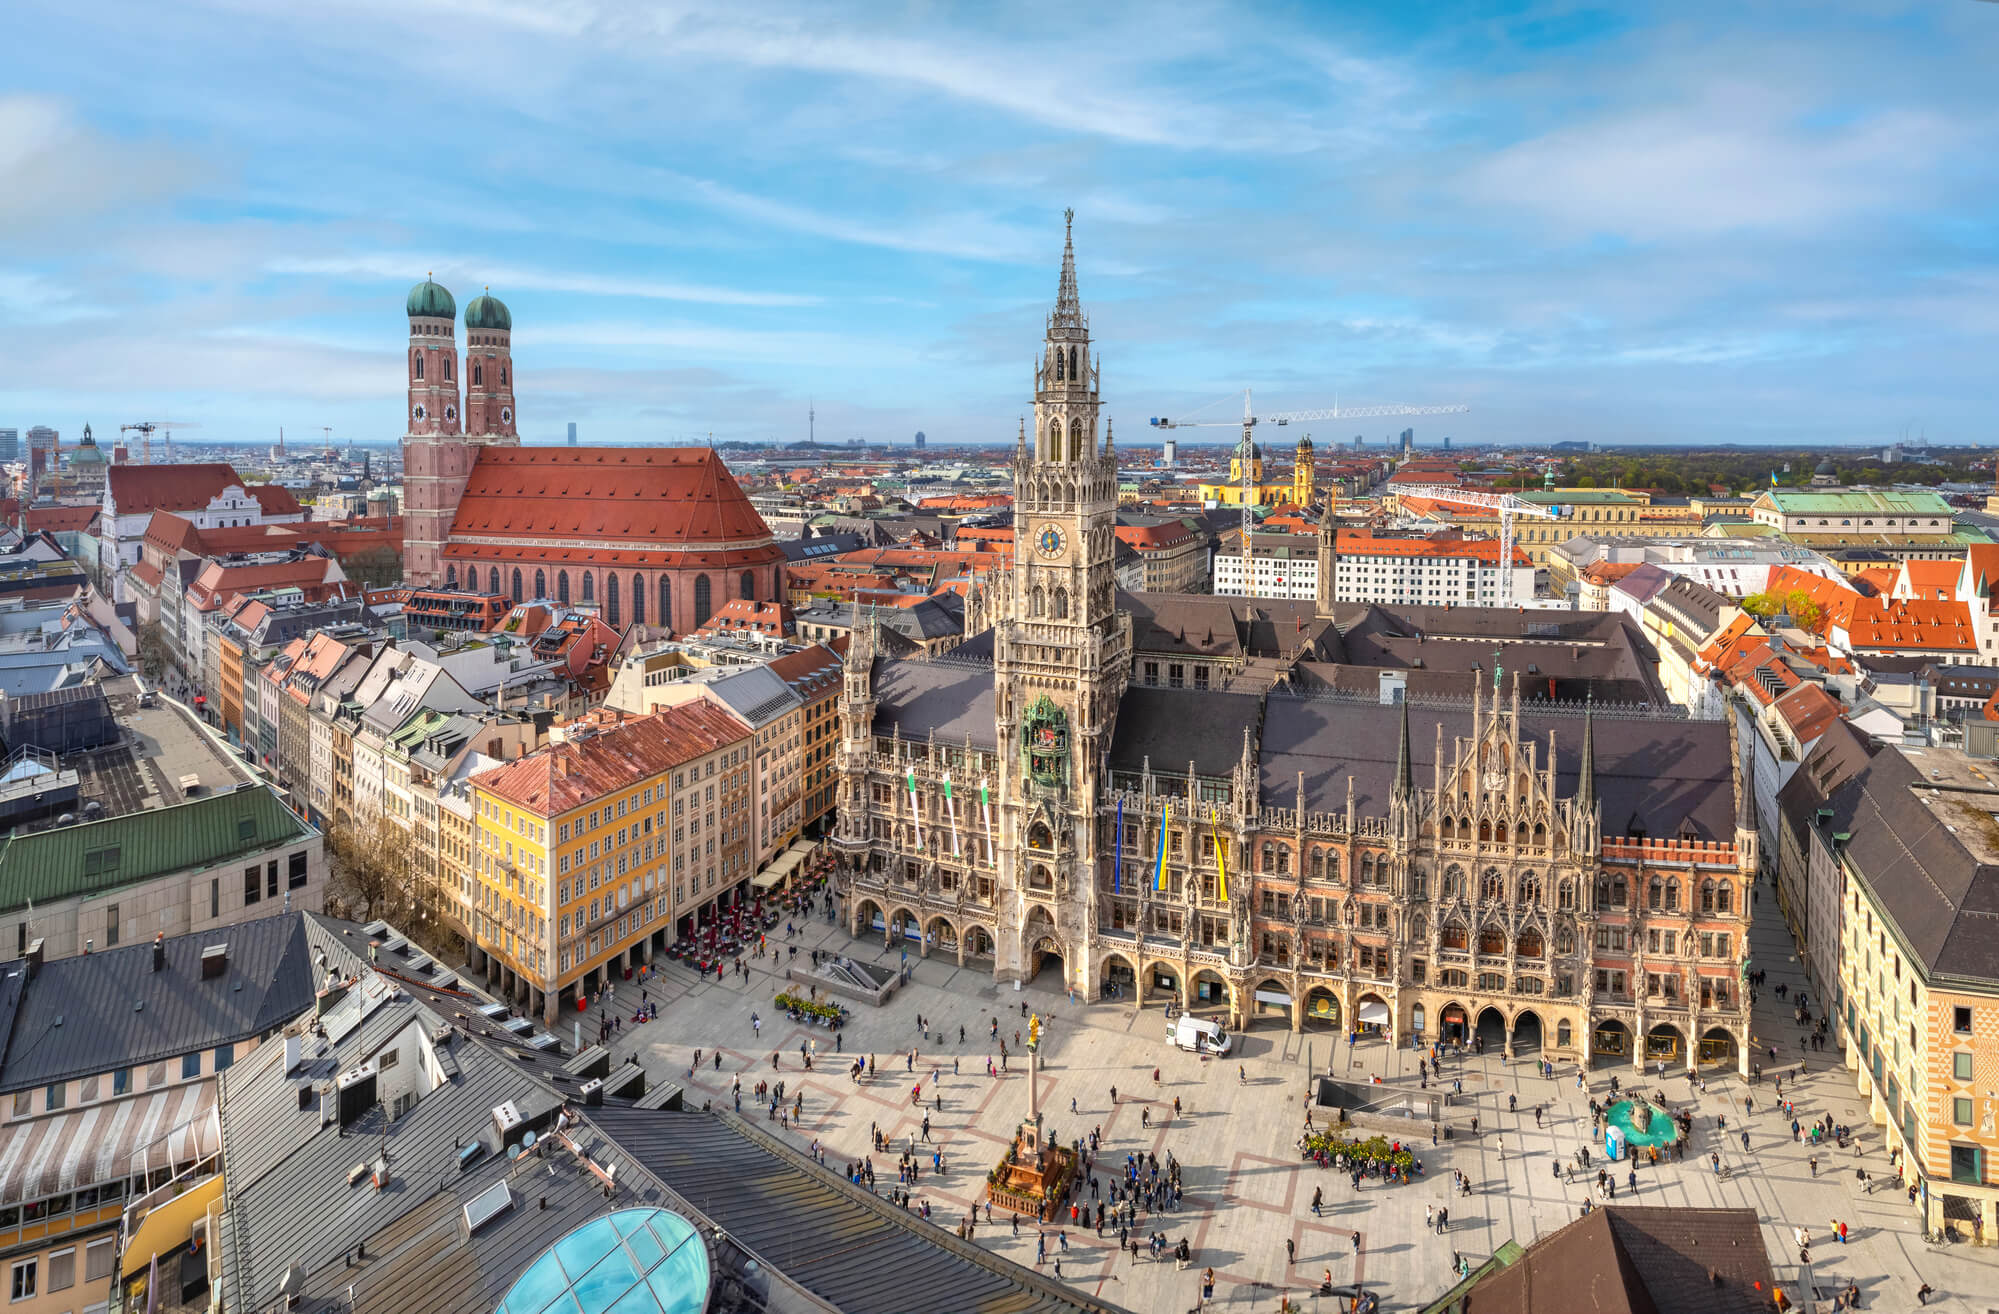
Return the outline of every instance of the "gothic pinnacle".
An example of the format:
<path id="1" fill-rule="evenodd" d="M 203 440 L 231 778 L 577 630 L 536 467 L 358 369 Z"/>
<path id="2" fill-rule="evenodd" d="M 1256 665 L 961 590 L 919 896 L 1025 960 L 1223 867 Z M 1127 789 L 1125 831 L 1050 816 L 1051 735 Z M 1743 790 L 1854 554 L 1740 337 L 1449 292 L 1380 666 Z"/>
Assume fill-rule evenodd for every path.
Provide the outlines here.
<path id="1" fill-rule="evenodd" d="M 1073 208 L 1065 209 L 1065 244 L 1056 305 L 1053 317 L 1054 323 L 1080 326 L 1083 321 L 1076 278 L 1073 247 Z"/>
<path id="2" fill-rule="evenodd" d="M 1413 766 L 1412 762 L 1409 705 L 1406 693 L 1401 703 L 1401 711 L 1398 756 L 1395 779 L 1392 788 L 1392 797 L 1397 801 L 1406 801 L 1414 795 Z"/>
<path id="3" fill-rule="evenodd" d="M 1586 709 L 1577 792 L 1575 798 L 1577 809 L 1585 815 L 1593 813 L 1596 805 L 1594 776 L 1593 711 Z"/>

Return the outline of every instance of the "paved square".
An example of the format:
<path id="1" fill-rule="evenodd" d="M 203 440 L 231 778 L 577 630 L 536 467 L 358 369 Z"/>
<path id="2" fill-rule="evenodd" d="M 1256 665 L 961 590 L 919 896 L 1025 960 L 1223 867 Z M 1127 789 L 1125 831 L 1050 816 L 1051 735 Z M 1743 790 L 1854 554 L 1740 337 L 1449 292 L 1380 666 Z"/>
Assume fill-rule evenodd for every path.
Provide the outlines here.
<path id="1" fill-rule="evenodd" d="M 821 1146 L 830 1172 L 870 1154 L 873 1128 L 897 1144 L 872 1157 L 880 1194 L 896 1188 L 896 1159 L 913 1137 L 923 1157 L 912 1199 L 930 1203 L 934 1224 L 953 1229 L 982 1195 L 985 1178 L 1027 1109 L 1022 1003 L 1045 1019 L 1040 1097 L 1048 1132 L 1065 1140 L 1099 1130 L 1098 1177 L 1108 1183 L 1130 1153 L 1172 1154 L 1182 1164 L 1185 1199 L 1180 1209 L 1139 1217 L 1134 1236 L 1187 1237 L 1195 1258 L 1188 1269 L 1119 1251 L 1115 1227 L 1048 1225 L 1046 1272 L 1136 1312 L 1193 1309 L 1202 1268 L 1217 1269 L 1216 1305 L 1225 1310 L 1274 1310 L 1285 1293 L 1304 1311 L 1339 1307 L 1315 1294 L 1327 1270 L 1340 1288 L 1362 1280 L 1391 1309 L 1418 1308 L 1448 1289 L 1454 1253 L 1478 1263 L 1509 1238 L 1525 1244 L 1576 1217 L 1588 1186 L 1561 1173 L 1588 1134 L 1587 1099 L 1568 1064 L 1551 1080 L 1536 1075 L 1533 1060 L 1447 1059 L 1444 1076 L 1460 1080 L 1484 1134 L 1416 1148 L 1426 1173 L 1412 1186 L 1351 1188 L 1344 1174 L 1308 1167 L 1296 1154 L 1313 1066 L 1415 1084 L 1417 1053 L 1364 1042 L 1355 1052 L 1326 1032 L 1295 1036 L 1272 1023 L 1244 1037 L 1241 1060 L 1210 1061 L 1166 1045 L 1162 1012 L 1117 1001 L 1073 1005 L 1058 991 L 997 989 L 989 977 L 946 960 L 912 961 L 915 980 L 879 1010 L 859 1005 L 835 1052 L 832 1032 L 788 1024 L 773 1006 L 776 962 L 752 958 L 750 981 L 697 983 L 691 970 L 664 960 L 644 990 L 663 1005 L 659 1021 L 622 1030 L 611 1045 L 618 1061 L 635 1052 L 648 1069 L 725 1108 L 740 1072 L 746 1117 L 764 1118 L 749 1092 L 764 1079 L 804 1093 L 804 1116 L 785 1134 L 800 1147 Z M 1838 1055 L 1812 1053 L 1803 1079 L 1784 1083 L 1803 1123 L 1825 1114 L 1863 1129 L 1858 1151 L 1818 1150 L 1819 1174 L 1776 1113 L 1771 1086 L 1710 1073 L 1704 1095 L 1679 1076 L 1635 1078 L 1696 1118 L 1686 1162 L 1636 1169 L 1620 1164 L 1616 1201 L 1755 1208 L 1778 1276 L 1803 1310 L 1808 1286 L 1861 1285 L 1864 1309 L 1910 1310 L 1921 1281 L 1937 1289 L 1929 1307 L 1982 1314 L 1999 1302 L 1999 1256 L 1962 1245 L 1939 1250 L 1921 1240 L 1913 1211 L 1897 1193 L 1861 1191 L 1854 1170 L 1887 1175 L 1886 1155 Z M 1760 906 L 1753 951 L 1771 986 L 1799 981 L 1782 920 Z M 1036 1264 L 1038 1228 L 980 1211 L 973 1239 L 1024 1265 Z M 1801 1050 L 1786 1004 L 1766 987 L 1756 1012 L 1758 1046 L 1777 1045 L 1780 1066 L 1795 1069 Z M 893 965 L 900 954 L 819 921 L 788 942 Z M 987 1077 L 995 1021 L 1010 1050 L 1006 1074 Z M 845 1075 L 855 1054 L 873 1058 L 877 1075 L 858 1086 Z M 1791 1237 L 1795 1225 L 1816 1237 L 1806 1275 Z M 1613 1074 L 1633 1084 L 1629 1065 L 1604 1066 L 1589 1075 L 1599 1095 Z M 1425 1229 L 1425 1205 L 1450 1208 L 1448 1234 Z M 619 987 L 621 1012 L 638 1003 L 639 984 Z M 1850 1242 L 1837 1245 L 1826 1233 L 1835 1220 L 1847 1222 Z M 1453 1169 L 1469 1176 L 1471 1195 L 1451 1191 Z M 1709 1153 L 1720 1154 L 1727 1178 L 1709 1170 Z M 1310 1208 L 1314 1188 L 1325 1192 L 1320 1218 Z M 945 1173 L 931 1172 L 930 1151 L 944 1155 Z M 922 1084 L 923 1109 L 911 1106 L 911 1087 Z M 688 1073 L 694 1049 L 704 1051 L 700 1072 Z M 805 1073 L 799 1047 L 818 1056 Z"/>

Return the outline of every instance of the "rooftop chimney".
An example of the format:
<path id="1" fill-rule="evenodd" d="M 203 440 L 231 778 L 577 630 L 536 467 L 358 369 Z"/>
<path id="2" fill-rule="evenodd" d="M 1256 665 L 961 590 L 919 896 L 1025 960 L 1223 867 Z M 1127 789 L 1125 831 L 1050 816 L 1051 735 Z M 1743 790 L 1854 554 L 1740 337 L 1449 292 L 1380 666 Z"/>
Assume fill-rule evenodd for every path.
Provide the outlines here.
<path id="1" fill-rule="evenodd" d="M 44 939 L 38 936 L 29 943 L 25 957 L 27 963 L 28 979 L 33 980 L 37 974 L 44 960 Z"/>
<path id="2" fill-rule="evenodd" d="M 226 972 L 228 961 L 228 952 L 226 943 L 219 943 L 204 947 L 201 954 L 201 979 L 209 979 L 221 976 Z"/>
<path id="3" fill-rule="evenodd" d="M 152 971 L 157 972 L 164 970 L 166 962 L 166 951 L 164 941 L 164 933 L 160 931 L 157 935 L 152 947 Z"/>

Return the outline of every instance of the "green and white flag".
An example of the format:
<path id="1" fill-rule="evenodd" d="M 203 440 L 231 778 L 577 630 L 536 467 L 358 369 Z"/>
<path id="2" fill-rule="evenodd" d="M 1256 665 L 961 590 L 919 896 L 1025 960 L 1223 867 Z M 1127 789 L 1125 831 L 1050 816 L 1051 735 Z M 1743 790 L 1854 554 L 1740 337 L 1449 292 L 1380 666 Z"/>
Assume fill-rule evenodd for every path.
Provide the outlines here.
<path id="1" fill-rule="evenodd" d="M 984 820 L 986 836 L 986 860 L 989 867 L 995 865 L 989 785 L 983 778 L 979 788 L 980 803 Z"/>
<path id="2" fill-rule="evenodd" d="M 923 835 L 920 804 L 917 789 L 917 782 L 913 767 L 908 769 L 906 779 L 913 819 L 915 827 L 916 842 L 919 850 L 923 850 L 925 846 Z"/>
<path id="3" fill-rule="evenodd" d="M 942 783 L 949 821 L 953 856 L 960 856 L 961 849 L 955 810 L 954 796 L 951 778 L 948 773 L 944 777 Z"/>

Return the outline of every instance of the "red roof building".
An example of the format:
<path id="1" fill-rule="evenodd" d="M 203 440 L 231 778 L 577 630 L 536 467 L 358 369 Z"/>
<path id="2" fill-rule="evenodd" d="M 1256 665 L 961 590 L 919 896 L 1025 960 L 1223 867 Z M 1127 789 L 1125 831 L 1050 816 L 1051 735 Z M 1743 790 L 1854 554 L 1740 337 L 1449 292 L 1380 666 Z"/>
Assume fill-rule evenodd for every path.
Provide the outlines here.
<path id="1" fill-rule="evenodd" d="M 458 501 L 443 551 L 445 588 L 479 588 L 518 600 L 549 598 L 560 605 L 594 606 L 613 629 L 647 622 L 675 630 L 697 628 L 729 600 L 777 601 L 783 594 L 784 557 L 761 518 L 712 448 L 532 448 L 481 446 Z"/>

